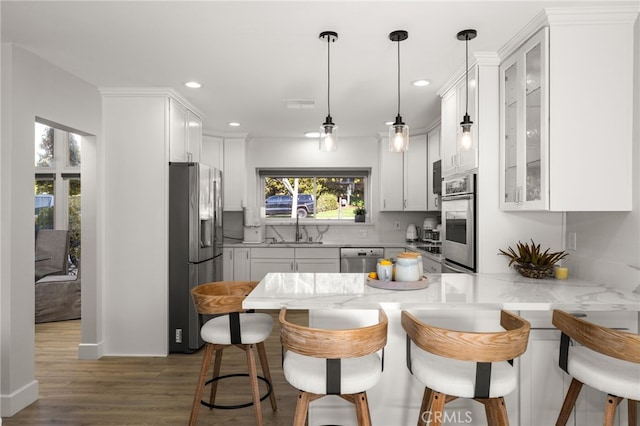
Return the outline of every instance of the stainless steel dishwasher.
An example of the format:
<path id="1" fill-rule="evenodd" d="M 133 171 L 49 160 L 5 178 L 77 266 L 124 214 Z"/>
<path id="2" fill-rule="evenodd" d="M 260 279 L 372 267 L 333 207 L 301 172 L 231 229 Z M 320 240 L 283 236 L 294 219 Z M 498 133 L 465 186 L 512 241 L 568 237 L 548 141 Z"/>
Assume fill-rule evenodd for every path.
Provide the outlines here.
<path id="1" fill-rule="evenodd" d="M 345 273 L 367 273 L 375 271 L 378 260 L 384 257 L 384 248 L 348 248 L 344 247 L 340 249 L 340 272 Z"/>

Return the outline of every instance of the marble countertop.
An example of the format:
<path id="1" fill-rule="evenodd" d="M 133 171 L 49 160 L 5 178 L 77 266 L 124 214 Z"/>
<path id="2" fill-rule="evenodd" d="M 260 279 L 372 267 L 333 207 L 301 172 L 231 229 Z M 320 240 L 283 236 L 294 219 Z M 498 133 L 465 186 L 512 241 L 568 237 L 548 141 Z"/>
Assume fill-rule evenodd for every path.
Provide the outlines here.
<path id="1" fill-rule="evenodd" d="M 248 309 L 279 309 L 283 307 L 290 309 L 376 309 L 380 307 L 387 309 L 453 309 L 546 311 L 557 309 L 587 311 L 640 311 L 640 293 L 596 284 L 574 279 L 560 281 L 552 278 L 539 280 L 522 277 L 518 274 L 426 274 L 429 284 L 426 288 L 418 290 L 385 290 L 368 286 L 366 274 L 322 273 L 269 273 L 244 301 L 243 306 Z"/>

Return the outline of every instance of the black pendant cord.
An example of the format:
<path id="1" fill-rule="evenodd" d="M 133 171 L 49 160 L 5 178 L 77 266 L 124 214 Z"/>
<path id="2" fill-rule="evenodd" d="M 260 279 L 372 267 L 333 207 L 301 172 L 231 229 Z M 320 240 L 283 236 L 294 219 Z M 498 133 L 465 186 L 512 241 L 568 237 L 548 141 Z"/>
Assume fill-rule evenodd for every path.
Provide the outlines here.
<path id="1" fill-rule="evenodd" d="M 400 40 L 397 41 L 398 55 L 398 61 L 397 66 L 398 72 L 397 70 L 398 79 L 397 83 L 398 95 L 398 114 L 396 115 L 400 116 Z"/>
<path id="2" fill-rule="evenodd" d="M 327 49 L 328 55 L 327 65 L 328 64 L 327 70 L 328 82 L 327 88 L 328 86 L 327 93 L 328 112 L 328 116 L 330 116 L 330 50 L 331 38 L 327 36 L 328 47 L 328 51 Z"/>
<path id="3" fill-rule="evenodd" d="M 468 36 L 465 37 L 466 55 L 466 69 L 465 67 L 466 75 L 466 98 L 465 115 L 468 115 L 468 91 L 469 87 L 468 76 L 468 40 L 469 40 Z"/>

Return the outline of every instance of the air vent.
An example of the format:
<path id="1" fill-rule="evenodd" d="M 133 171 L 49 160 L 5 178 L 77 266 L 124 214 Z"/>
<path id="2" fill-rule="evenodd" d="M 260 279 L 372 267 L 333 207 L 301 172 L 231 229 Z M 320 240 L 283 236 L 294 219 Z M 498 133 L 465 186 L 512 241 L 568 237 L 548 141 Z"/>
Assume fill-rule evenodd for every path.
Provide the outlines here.
<path id="1" fill-rule="evenodd" d="M 311 99 L 283 99 L 284 106 L 288 109 L 311 109 L 315 108 L 315 100 Z"/>

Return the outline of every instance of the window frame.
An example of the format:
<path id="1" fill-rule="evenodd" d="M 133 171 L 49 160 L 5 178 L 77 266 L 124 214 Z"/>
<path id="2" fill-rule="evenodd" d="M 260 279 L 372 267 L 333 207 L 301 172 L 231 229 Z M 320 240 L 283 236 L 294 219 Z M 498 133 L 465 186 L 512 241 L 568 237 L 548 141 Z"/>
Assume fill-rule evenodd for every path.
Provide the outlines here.
<path id="1" fill-rule="evenodd" d="M 256 169 L 259 190 L 257 198 L 258 207 L 264 211 L 266 198 L 265 194 L 266 178 L 290 177 L 309 178 L 348 177 L 362 178 L 363 182 L 363 186 L 364 208 L 371 213 L 372 197 L 372 177 L 371 168 L 364 168 L 360 167 L 358 168 L 261 168 Z M 355 222 L 353 217 L 341 219 L 319 219 L 315 217 L 298 218 L 299 222 L 308 225 L 372 225 L 373 221 L 369 213 L 367 215 L 368 221 L 364 222 Z M 263 215 L 265 225 L 289 225 L 296 222 L 296 218 L 286 217 L 279 217 L 273 218 Z M 317 194 L 313 194 L 316 203 L 318 202 Z"/>

